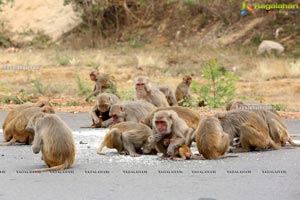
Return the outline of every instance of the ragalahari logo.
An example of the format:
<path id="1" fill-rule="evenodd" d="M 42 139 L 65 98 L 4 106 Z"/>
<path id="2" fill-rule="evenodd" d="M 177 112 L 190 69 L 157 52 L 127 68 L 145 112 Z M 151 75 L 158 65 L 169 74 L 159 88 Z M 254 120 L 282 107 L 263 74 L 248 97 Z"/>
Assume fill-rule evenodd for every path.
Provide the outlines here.
<path id="1" fill-rule="evenodd" d="M 242 5 L 241 14 L 240 12 L 241 16 L 243 16 L 251 12 L 252 13 L 254 13 L 254 9 L 253 9 L 252 5 L 248 4 L 245 2 L 243 2 Z"/>

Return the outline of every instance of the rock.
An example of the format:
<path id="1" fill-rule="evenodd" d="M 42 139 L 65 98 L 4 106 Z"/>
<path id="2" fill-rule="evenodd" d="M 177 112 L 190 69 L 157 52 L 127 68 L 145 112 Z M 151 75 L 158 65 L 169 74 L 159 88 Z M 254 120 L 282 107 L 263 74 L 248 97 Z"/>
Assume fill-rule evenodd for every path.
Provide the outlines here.
<path id="1" fill-rule="evenodd" d="M 278 54 L 281 54 L 284 50 L 284 48 L 280 43 L 269 40 L 263 40 L 259 46 L 258 49 L 258 54 L 262 54 L 267 52 L 268 53 L 272 53 L 270 52 L 274 51 Z"/>

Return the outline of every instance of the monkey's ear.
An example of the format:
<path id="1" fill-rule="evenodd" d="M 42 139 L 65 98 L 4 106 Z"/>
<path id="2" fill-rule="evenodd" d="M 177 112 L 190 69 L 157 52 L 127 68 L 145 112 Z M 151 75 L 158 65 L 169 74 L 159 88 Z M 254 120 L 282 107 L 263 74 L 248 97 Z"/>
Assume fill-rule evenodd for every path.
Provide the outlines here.
<path id="1" fill-rule="evenodd" d="M 125 112 L 125 108 L 124 105 L 120 105 L 120 110 L 121 112 Z"/>

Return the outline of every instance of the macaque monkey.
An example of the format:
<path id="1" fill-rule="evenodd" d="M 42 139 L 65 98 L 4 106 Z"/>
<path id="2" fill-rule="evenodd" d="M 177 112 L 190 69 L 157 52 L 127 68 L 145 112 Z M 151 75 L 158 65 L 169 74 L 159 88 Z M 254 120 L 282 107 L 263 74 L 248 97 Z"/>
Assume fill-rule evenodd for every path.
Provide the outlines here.
<path id="1" fill-rule="evenodd" d="M 9 111 L 4 120 L 2 127 L 3 131 L 5 129 L 7 124 L 16 117 L 17 114 L 23 110 L 30 107 L 42 107 L 47 106 L 51 107 L 50 103 L 47 101 L 39 101 L 35 103 L 27 102 L 18 106 L 12 110 L 10 111 Z"/>
<path id="2" fill-rule="evenodd" d="M 184 144 L 179 147 L 175 149 L 174 154 L 173 160 L 185 160 L 193 158 L 196 158 L 193 154 L 191 150 L 187 145 Z M 175 138 L 169 138 L 171 139 L 165 138 L 163 140 L 163 146 L 167 148 L 170 144 L 171 143 L 175 141 Z"/>
<path id="3" fill-rule="evenodd" d="M 172 110 L 176 112 L 179 117 L 183 120 L 184 120 L 188 127 L 192 128 L 194 131 L 197 128 L 200 120 L 200 116 L 199 113 L 189 108 L 178 106 L 173 106 L 171 107 L 164 107 L 158 108 L 147 115 L 140 120 L 141 123 L 145 124 L 151 128 L 152 128 L 152 123 L 154 115 L 156 112 L 164 110 L 166 111 L 168 110 Z M 192 141 L 195 141 L 195 135 L 193 132 L 192 135 L 189 136 L 185 135 L 187 141 L 186 145 L 190 147 L 192 143 Z"/>
<path id="4" fill-rule="evenodd" d="M 197 148 L 200 154 L 201 153 L 205 159 L 217 159 L 224 155 L 228 149 L 230 141 L 229 140 L 229 136 L 228 134 L 224 132 L 219 120 L 215 117 L 211 116 L 206 116 L 208 117 L 202 117 L 199 126 L 195 131 Z"/>
<path id="5" fill-rule="evenodd" d="M 102 127 L 106 127 L 110 126 L 113 122 L 112 118 L 109 115 L 110 110 L 111 106 L 115 104 L 120 102 L 120 98 L 115 95 L 110 93 L 102 93 L 98 95 L 96 99 L 96 104 L 92 109 L 91 114 L 93 121 L 93 123 L 92 127 L 97 128 Z"/>
<path id="6" fill-rule="evenodd" d="M 136 99 L 139 100 L 144 100 L 149 102 L 158 107 L 165 107 L 169 106 L 168 102 L 164 94 L 155 86 L 151 84 L 149 78 L 145 76 L 139 76 L 135 78 L 135 83 Z"/>
<path id="7" fill-rule="evenodd" d="M 136 152 L 141 152 L 142 148 L 146 148 L 149 149 L 149 153 L 150 153 L 152 149 L 150 149 L 148 139 L 151 135 L 152 134 L 152 130 L 148 127 L 145 125 L 134 122 L 122 122 L 112 126 L 108 132 L 106 134 L 103 141 L 97 151 L 98 154 L 103 155 L 104 155 L 103 150 L 104 146 L 105 147 L 113 149 L 117 149 L 118 153 L 123 154 L 128 154 L 133 157 L 136 157 L 140 154 Z"/>
<path id="8" fill-rule="evenodd" d="M 279 149 L 280 147 L 276 145 L 269 135 L 269 130 L 267 125 L 262 118 L 258 116 L 258 115 L 251 111 L 237 110 L 231 110 L 231 111 L 219 113 L 215 114 L 215 115 L 219 120 L 223 128 L 224 132 L 228 133 L 230 137 L 231 144 L 233 144 L 233 139 L 237 137 L 241 139 L 237 146 L 243 148 L 241 149 L 238 148 L 235 152 L 244 151 L 251 151 L 257 149 L 262 150 L 270 148 L 273 149 Z"/>
<path id="9" fill-rule="evenodd" d="M 175 91 L 175 93 L 176 99 L 179 105 L 182 105 L 184 101 L 188 101 L 190 98 L 191 97 L 189 91 L 190 86 L 192 82 L 192 76 L 188 75 L 185 75 L 183 78 L 182 82 L 178 85 Z"/>
<path id="10" fill-rule="evenodd" d="M 32 149 L 35 154 L 42 152 L 42 158 L 48 167 L 49 168 L 37 169 L 34 171 L 41 171 L 39 172 L 50 171 L 63 170 L 70 167 L 74 163 L 75 157 L 75 146 L 72 132 L 70 128 L 61 120 L 61 118 L 54 114 L 39 113 L 30 118 L 25 130 L 35 133 Z"/>
<path id="11" fill-rule="evenodd" d="M 93 91 L 85 100 L 88 102 L 89 100 L 92 96 L 96 96 L 100 93 L 107 92 L 113 93 L 117 95 L 116 86 L 116 85 L 112 79 L 108 74 L 99 74 L 99 72 L 97 71 L 92 71 L 90 74 L 90 79 L 95 82 L 94 90 Z"/>
<path id="12" fill-rule="evenodd" d="M 292 139 L 290 135 L 286 125 L 281 117 L 272 111 L 268 110 L 253 110 L 253 112 L 254 112 L 260 116 L 265 122 L 269 128 L 269 134 L 272 139 L 276 144 L 281 146 L 285 146 L 288 141 L 292 146 L 296 146 L 299 147 L 300 145 L 300 144 L 296 144 Z"/>
<path id="13" fill-rule="evenodd" d="M 160 91 L 164 94 L 167 100 L 169 105 L 172 106 L 176 106 L 177 104 L 177 100 L 176 100 L 174 91 L 171 89 L 169 85 L 163 84 L 164 85 L 159 85 L 158 87 Z"/>
<path id="14" fill-rule="evenodd" d="M 26 126 L 30 118 L 35 115 L 35 114 L 44 112 L 47 113 L 54 113 L 54 111 L 52 107 L 47 106 L 39 107 L 42 105 L 38 104 L 33 104 L 29 106 L 29 104 L 25 105 L 25 104 L 20 107 L 18 107 L 14 110 L 10 111 L 7 116 L 8 120 L 5 120 L 5 122 L 3 125 L 4 129 L 3 130 L 3 135 L 4 139 L 8 142 L 0 143 L 0 146 L 6 146 L 14 144 L 16 142 L 24 143 L 27 144 L 31 144 L 34 136 L 35 135 L 30 132 L 26 131 Z"/>
<path id="15" fill-rule="evenodd" d="M 139 101 L 131 101 L 120 103 L 119 103 L 112 105 L 110 111 L 109 116 L 111 116 L 113 120 L 113 123 L 117 123 L 125 121 L 129 121 L 138 122 L 149 113 L 156 109 L 156 107 L 152 104 L 146 101 L 142 100 L 137 100 Z"/>
<path id="16" fill-rule="evenodd" d="M 175 157 L 175 149 L 178 148 L 187 143 L 186 136 L 192 135 L 193 129 L 189 128 L 185 122 L 185 121 L 181 119 L 175 111 L 171 110 L 163 110 L 155 113 L 153 119 L 152 123 L 153 131 L 152 141 L 151 141 L 149 146 L 154 145 L 159 152 L 163 154 L 163 158 L 168 158 L 168 157 L 172 159 Z M 171 141 L 167 147 L 165 147 L 164 143 L 165 139 L 170 139 Z"/>

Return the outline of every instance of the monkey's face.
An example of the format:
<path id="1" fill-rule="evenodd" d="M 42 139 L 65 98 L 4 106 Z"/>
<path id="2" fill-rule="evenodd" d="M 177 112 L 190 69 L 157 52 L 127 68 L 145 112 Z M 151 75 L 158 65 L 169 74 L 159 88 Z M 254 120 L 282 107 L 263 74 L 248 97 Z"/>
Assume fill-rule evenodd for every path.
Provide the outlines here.
<path id="1" fill-rule="evenodd" d="M 169 134 L 171 133 L 171 129 L 172 121 L 169 121 L 165 119 L 158 119 L 154 120 L 154 123 L 155 121 L 154 126 L 157 132 L 161 134 Z"/>
<path id="2" fill-rule="evenodd" d="M 136 90 L 137 91 L 145 91 L 145 83 L 136 83 L 136 88 L 135 86 Z"/>
<path id="3" fill-rule="evenodd" d="M 186 77 L 184 80 L 184 82 L 188 85 L 190 85 L 192 82 L 192 78 L 190 77 Z"/>
<path id="4" fill-rule="evenodd" d="M 114 123 L 117 123 L 125 121 L 125 110 L 124 106 L 120 105 L 113 105 L 110 110 L 110 113 L 109 114 L 112 118 Z"/>
<path id="5" fill-rule="evenodd" d="M 110 107 L 110 105 L 108 104 L 101 104 L 99 105 L 98 106 L 98 111 L 99 109 L 101 113 L 102 112 L 103 113 L 108 111 Z"/>
<path id="6" fill-rule="evenodd" d="M 97 79 L 95 74 L 90 74 L 90 77 L 91 81 L 96 81 Z"/>

